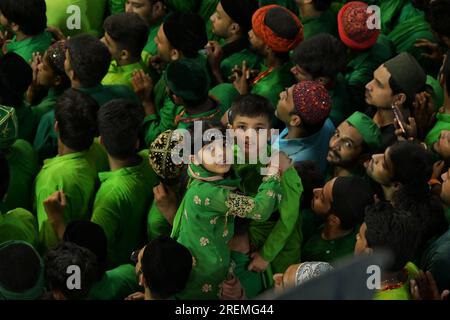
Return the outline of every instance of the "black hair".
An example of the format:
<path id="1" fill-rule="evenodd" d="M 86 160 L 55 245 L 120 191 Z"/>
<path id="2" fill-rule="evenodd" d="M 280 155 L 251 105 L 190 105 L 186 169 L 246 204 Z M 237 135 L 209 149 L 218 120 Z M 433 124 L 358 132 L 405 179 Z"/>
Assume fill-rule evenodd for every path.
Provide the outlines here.
<path id="1" fill-rule="evenodd" d="M 403 102 L 403 107 L 409 110 L 412 115 L 414 110 L 413 107 L 413 103 L 415 99 L 415 94 L 412 96 L 407 94 L 404 89 L 401 88 L 401 87 L 393 77 L 390 77 L 388 82 L 394 96 L 401 93 L 405 94 L 406 98 L 404 104 Z M 417 93 L 423 91 L 421 90 L 420 89 Z M 425 86 L 422 89 L 425 90 Z"/>
<path id="2" fill-rule="evenodd" d="M 3 199 L 9 188 L 10 178 L 10 171 L 9 164 L 6 157 L 5 153 L 2 151 L 0 151 L 0 203 L 2 199 Z"/>
<path id="3" fill-rule="evenodd" d="M 104 145 L 109 155 L 118 159 L 124 160 L 135 155 L 136 153 L 136 143 L 139 138 L 139 133 L 143 123 L 144 117 L 144 112 L 142 107 L 130 101 L 121 99 L 112 100 L 101 107 L 98 113 L 98 125 L 100 134 Z"/>
<path id="4" fill-rule="evenodd" d="M 309 38 L 301 42 L 296 48 L 292 56 L 292 61 L 308 73 L 315 79 L 322 76 L 328 77 L 333 81 L 340 72 L 344 71 L 347 63 L 346 50 L 344 45 L 335 37 L 331 35 L 323 33 L 320 33 Z"/>
<path id="5" fill-rule="evenodd" d="M 128 50 L 133 58 L 140 58 L 142 51 L 147 43 L 148 35 L 148 28 L 146 24 L 138 14 L 134 13 L 118 13 L 105 19 L 103 27 L 105 31 L 116 43 L 121 50 Z"/>
<path id="6" fill-rule="evenodd" d="M 75 76 L 82 86 L 89 88 L 99 85 L 104 77 L 107 73 L 111 62 L 111 56 L 108 49 L 100 40 L 93 36 L 85 34 L 81 34 L 69 39 L 66 43 L 66 47 L 69 52 L 71 70 L 72 69 Z"/>
<path id="7" fill-rule="evenodd" d="M 12 243 L 0 250 L 0 285 L 10 291 L 18 293 L 23 292 L 36 286 L 41 273 L 41 262 L 40 258 L 30 245 L 27 245 L 23 243 Z"/>
<path id="8" fill-rule="evenodd" d="M 365 235 L 368 246 L 373 249 L 377 248 L 390 250 L 394 257 L 394 261 L 391 267 L 387 271 L 397 272 L 403 269 L 408 261 L 411 261 L 416 253 L 417 247 L 417 235 L 421 230 L 420 222 L 415 216 L 408 211 L 397 209 L 387 202 L 380 202 L 366 208 L 364 221 L 367 227 Z"/>
<path id="9" fill-rule="evenodd" d="M 29 86 L 32 82 L 33 74 L 31 67 L 22 57 L 13 52 L 10 52 L 0 58 L 0 104 L 12 107 L 20 107 L 23 103 L 23 97 Z"/>
<path id="10" fill-rule="evenodd" d="M 148 244 L 145 248 L 141 260 L 142 270 L 144 279 L 152 294 L 155 298 L 162 299 L 166 299 L 184 290 L 190 275 L 193 261 L 192 256 L 188 249 L 170 237 L 164 236 L 159 236 Z"/>
<path id="11" fill-rule="evenodd" d="M 313 6 L 315 10 L 320 11 L 325 11 L 329 9 L 333 0 L 313 0 Z"/>
<path id="12" fill-rule="evenodd" d="M 62 242 L 54 248 L 48 251 L 45 258 L 45 274 L 47 283 L 49 286 L 50 290 L 57 290 L 61 292 L 67 300 L 82 300 L 87 298 L 90 290 L 95 282 L 97 281 L 98 271 L 98 264 L 95 255 L 87 249 L 70 242 Z M 69 279 L 72 275 L 69 268 L 71 266 L 77 266 L 80 271 L 80 287 L 69 288 L 68 285 Z"/>
<path id="13" fill-rule="evenodd" d="M 98 279 L 100 280 L 106 271 L 107 261 L 107 240 L 106 235 L 102 227 L 95 223 L 90 221 L 71 221 L 66 227 L 63 237 L 63 241 L 67 242 L 71 242 L 79 246 L 87 249 L 94 253 L 98 262 L 99 272 Z"/>
<path id="14" fill-rule="evenodd" d="M 63 144 L 76 151 L 82 151 L 88 149 L 92 145 L 94 138 L 98 135 L 97 122 L 97 114 L 99 107 L 98 103 L 86 93 L 73 89 L 68 89 L 57 99 L 55 106 L 55 119 L 58 123 L 59 131 L 59 137 Z"/>
<path id="15" fill-rule="evenodd" d="M 47 26 L 46 8 L 46 4 L 45 0 L 2 0 L 0 3 L 0 10 L 9 23 L 15 22 L 19 27 L 20 31 L 29 36 L 34 36 L 43 32 Z"/>
<path id="16" fill-rule="evenodd" d="M 269 125 L 273 118 L 275 110 L 273 106 L 270 101 L 266 98 L 259 95 L 253 94 L 239 95 L 233 102 L 229 111 L 229 117 L 228 121 L 231 125 L 237 116 L 243 116 L 253 118 L 261 116 L 267 118 Z"/>
<path id="17" fill-rule="evenodd" d="M 294 166 L 302 182 L 303 188 L 302 198 L 300 204 L 300 209 L 309 209 L 311 206 L 311 202 L 314 196 L 313 190 L 317 188 L 321 188 L 324 184 L 325 177 L 315 162 L 311 160 L 308 160 L 295 163 Z"/>
<path id="18" fill-rule="evenodd" d="M 445 0 L 436 0 L 428 4 L 426 12 L 426 20 L 430 25 L 431 29 L 437 33 L 440 36 L 450 37 L 450 21 L 448 18 L 450 14 L 450 5 L 449 1 Z"/>

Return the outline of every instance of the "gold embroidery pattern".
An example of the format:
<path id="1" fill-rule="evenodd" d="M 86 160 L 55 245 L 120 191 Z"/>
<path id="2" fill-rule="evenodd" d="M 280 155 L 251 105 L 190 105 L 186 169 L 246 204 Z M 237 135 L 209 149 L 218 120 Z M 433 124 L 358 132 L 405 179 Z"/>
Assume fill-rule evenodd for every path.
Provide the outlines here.
<path id="1" fill-rule="evenodd" d="M 201 200 L 196 194 L 194 198 L 194 203 L 197 205 L 201 205 Z"/>
<path id="2" fill-rule="evenodd" d="M 227 200 L 226 200 L 225 204 L 228 209 L 227 215 L 229 214 L 243 218 L 245 217 L 253 211 L 255 207 L 255 203 L 253 199 L 249 197 L 232 193 L 230 193 Z"/>
<path id="3" fill-rule="evenodd" d="M 209 239 L 204 237 L 200 238 L 200 244 L 201 246 L 205 246 L 209 244 Z"/>
<path id="4" fill-rule="evenodd" d="M 212 286 L 211 284 L 207 284 L 207 283 L 203 285 L 202 290 L 203 293 L 207 293 L 211 291 L 212 291 Z"/>

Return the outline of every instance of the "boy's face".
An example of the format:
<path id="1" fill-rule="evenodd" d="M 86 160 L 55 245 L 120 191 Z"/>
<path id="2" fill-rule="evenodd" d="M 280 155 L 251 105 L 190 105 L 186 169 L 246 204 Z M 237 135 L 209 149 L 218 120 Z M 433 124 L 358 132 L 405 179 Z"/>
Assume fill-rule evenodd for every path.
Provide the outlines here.
<path id="1" fill-rule="evenodd" d="M 311 204 L 311 208 L 316 214 L 321 215 L 328 215 L 331 209 L 333 200 L 332 192 L 336 177 L 325 184 L 324 188 L 317 188 L 313 190 L 313 199 Z"/>
<path id="2" fill-rule="evenodd" d="M 434 143 L 433 148 L 443 159 L 450 159 L 450 131 L 448 130 L 442 130 L 440 134 L 438 141 Z"/>
<path id="3" fill-rule="evenodd" d="M 393 165 L 390 160 L 389 153 L 390 147 L 388 147 L 384 154 L 373 154 L 371 160 L 365 163 L 366 171 L 369 177 L 373 179 L 373 180 L 381 185 L 387 186 L 391 184 L 391 181 L 393 177 Z"/>
<path id="4" fill-rule="evenodd" d="M 135 13 L 139 15 L 147 24 L 151 24 L 150 23 L 152 19 L 152 5 L 150 4 L 150 0 L 127 0 L 125 4 L 125 12 L 130 13 Z"/>
<path id="5" fill-rule="evenodd" d="M 391 107 L 392 102 L 394 98 L 393 93 L 390 87 L 389 82 L 391 75 L 387 69 L 382 65 L 374 71 L 373 78 L 370 82 L 366 84 L 365 89 L 366 87 L 365 99 L 366 103 L 373 106 L 386 109 Z"/>
<path id="6" fill-rule="evenodd" d="M 356 163 L 362 151 L 362 145 L 364 141 L 361 135 L 357 129 L 351 126 L 346 120 L 339 125 L 334 134 L 331 138 L 329 144 L 329 149 L 327 157 L 327 161 L 332 165 L 344 167 L 351 166 Z"/>
<path id="7" fill-rule="evenodd" d="M 158 54 L 163 61 L 168 62 L 172 61 L 171 54 L 172 47 L 164 32 L 163 27 L 163 25 L 161 25 L 157 34 L 154 39 L 154 43 L 155 42 L 157 46 Z"/>
<path id="8" fill-rule="evenodd" d="M 368 245 L 367 240 L 365 236 L 367 228 L 366 224 L 364 222 L 360 227 L 358 234 L 356 236 L 356 242 L 354 250 L 354 255 L 360 255 L 367 254 L 370 249 Z"/>
<path id="9" fill-rule="evenodd" d="M 291 116 L 294 111 L 294 105 L 293 94 L 294 86 L 293 86 L 281 92 L 279 96 L 279 100 L 277 106 L 275 114 L 277 118 L 284 122 L 285 124 L 289 124 L 291 121 Z"/>
<path id="10" fill-rule="evenodd" d="M 37 84 L 45 87 L 49 87 L 53 86 L 55 78 L 55 74 L 51 68 L 48 64 L 48 57 L 47 52 L 46 52 L 37 67 L 38 72 L 37 73 Z"/>
<path id="11" fill-rule="evenodd" d="M 270 121 L 267 117 L 263 116 L 251 117 L 236 115 L 233 120 L 232 127 L 236 135 L 239 142 L 244 145 L 244 149 L 246 157 L 248 158 L 250 151 L 257 152 L 257 154 L 267 146 L 267 140 L 270 139 Z M 264 129 L 268 131 L 266 139 L 259 134 L 259 130 L 264 130 Z"/>
<path id="12" fill-rule="evenodd" d="M 232 155 L 233 153 L 231 146 L 228 144 L 224 145 L 224 141 L 220 140 L 214 140 L 214 141 L 206 145 L 198 151 L 197 158 L 202 166 L 208 171 L 220 175 L 225 175 L 231 168 L 231 164 L 227 164 L 227 155 Z"/>
<path id="13" fill-rule="evenodd" d="M 120 61 L 121 57 L 122 50 L 117 46 L 117 44 L 110 36 L 106 31 L 103 38 L 101 38 L 101 42 L 105 44 L 109 51 L 111 55 L 113 61 Z"/>
<path id="14" fill-rule="evenodd" d="M 225 39 L 229 37 L 229 30 L 233 22 L 231 18 L 227 15 L 222 6 L 220 2 L 219 2 L 216 8 L 216 10 L 214 14 L 210 17 L 210 19 L 212 23 L 212 33 L 221 38 L 225 38 Z"/>

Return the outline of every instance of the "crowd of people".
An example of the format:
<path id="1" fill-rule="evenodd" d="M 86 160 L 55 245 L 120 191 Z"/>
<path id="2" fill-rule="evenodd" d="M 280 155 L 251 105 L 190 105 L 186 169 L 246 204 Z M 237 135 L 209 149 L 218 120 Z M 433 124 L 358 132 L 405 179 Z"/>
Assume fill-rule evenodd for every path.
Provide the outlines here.
<path id="1" fill-rule="evenodd" d="M 389 251 L 393 260 L 381 270 L 380 285 L 373 293 L 374 300 L 447 299 L 450 287 L 450 35 L 450 0 L 295 0 L 0 0 L 0 200 L 0 300 L 55 300 L 252 299 L 272 290 L 281 293 L 333 271 L 342 260 Z M 181 144 L 190 146 L 183 151 L 189 160 L 179 164 L 172 159 Z M 249 161 L 267 151 L 269 161 Z M 213 131 L 216 139 L 203 139 Z"/>

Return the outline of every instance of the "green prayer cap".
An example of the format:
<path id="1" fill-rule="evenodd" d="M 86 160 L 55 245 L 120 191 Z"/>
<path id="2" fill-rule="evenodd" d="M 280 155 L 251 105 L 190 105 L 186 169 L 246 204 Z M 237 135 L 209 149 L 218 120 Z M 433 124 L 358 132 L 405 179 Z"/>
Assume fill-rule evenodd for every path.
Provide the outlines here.
<path id="1" fill-rule="evenodd" d="M 417 61 L 410 53 L 402 52 L 395 57 L 389 60 L 384 63 L 384 67 L 388 70 L 391 76 L 396 83 L 403 91 L 409 98 L 414 98 L 415 94 L 419 92 L 424 89 L 426 81 L 426 75 L 423 69 Z"/>
<path id="2" fill-rule="evenodd" d="M 177 96 L 188 101 L 200 101 L 207 98 L 208 95 L 209 83 L 207 72 L 205 66 L 200 64 L 196 59 L 183 58 L 168 65 L 164 74 L 167 87 Z"/>
<path id="3" fill-rule="evenodd" d="M 372 151 L 377 151 L 380 146 L 382 141 L 381 132 L 379 128 L 371 118 L 363 113 L 357 111 L 350 116 L 346 121 L 355 128 L 356 128 L 363 138 L 363 139 L 369 146 Z"/>
<path id="4" fill-rule="evenodd" d="M 28 247 L 32 251 L 31 254 L 35 254 L 39 261 L 39 271 L 37 277 L 36 282 L 34 286 L 25 290 L 22 292 L 16 292 L 12 291 L 4 287 L 0 282 L 0 300 L 34 300 L 38 299 L 43 295 L 45 287 L 44 272 L 44 263 L 42 259 L 39 254 L 33 246 L 26 242 L 22 241 L 12 240 L 0 244 L 0 251 L 4 250 L 12 246 L 17 246 Z M 8 263 L 8 261 L 2 261 L 2 263 Z M 20 251 L 23 252 L 23 250 Z"/>
<path id="5" fill-rule="evenodd" d="M 18 121 L 16 115 L 15 109 L 10 107 L 4 106 L 0 106 L 0 151 L 8 148 L 14 143 L 17 138 L 18 134 Z"/>

